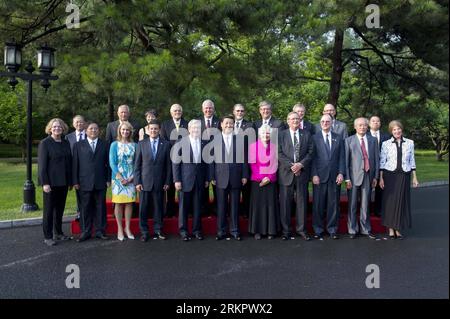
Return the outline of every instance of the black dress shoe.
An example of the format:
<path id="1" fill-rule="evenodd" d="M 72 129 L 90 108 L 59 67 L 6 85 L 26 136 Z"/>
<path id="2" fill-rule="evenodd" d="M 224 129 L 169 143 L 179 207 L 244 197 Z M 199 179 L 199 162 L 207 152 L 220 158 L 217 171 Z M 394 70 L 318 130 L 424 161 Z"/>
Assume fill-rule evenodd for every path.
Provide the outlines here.
<path id="1" fill-rule="evenodd" d="M 100 235 L 96 235 L 96 238 L 103 240 L 107 240 L 110 238 L 108 237 L 107 236 L 103 234 L 98 234 Z"/>
<path id="2" fill-rule="evenodd" d="M 339 236 L 336 234 L 330 234 L 330 239 L 331 237 L 334 241 L 335 240 L 339 239 Z"/>
<path id="3" fill-rule="evenodd" d="M 191 240 L 191 238 L 187 235 L 181 235 L 181 239 L 186 242 Z"/>
<path id="4" fill-rule="evenodd" d="M 303 239 L 303 240 L 308 241 L 311 239 L 309 235 L 308 234 L 304 232 L 301 232 L 297 234 Z"/>
<path id="5" fill-rule="evenodd" d="M 314 239 L 318 240 L 323 241 L 324 239 L 322 234 L 314 234 Z"/>
<path id="6" fill-rule="evenodd" d="M 350 234 L 349 237 L 349 239 L 355 239 L 356 238 L 356 234 Z"/>
<path id="7" fill-rule="evenodd" d="M 216 238 L 217 241 L 223 240 L 227 238 L 226 235 L 222 235 L 224 234 L 220 235 L 217 235 Z"/>
<path id="8" fill-rule="evenodd" d="M 243 239 L 239 236 L 241 235 L 232 235 L 232 238 L 235 240 L 240 241 Z"/>
<path id="9" fill-rule="evenodd" d="M 202 234 L 196 234 L 195 237 L 197 240 L 203 240 L 204 238 Z"/>
<path id="10" fill-rule="evenodd" d="M 142 242 L 146 242 L 150 239 L 149 238 L 148 234 L 143 234 L 142 236 L 141 234 L 140 241 Z"/>
<path id="11" fill-rule="evenodd" d="M 84 234 L 78 238 L 77 241 L 78 242 L 83 242 L 91 238 L 91 236 L 89 235 Z"/>
<path id="12" fill-rule="evenodd" d="M 155 233 L 153 239 L 166 240 L 167 236 L 163 233 L 161 232 L 157 232 L 159 233 Z"/>
<path id="13" fill-rule="evenodd" d="M 289 235 L 282 235 L 281 239 L 284 241 L 291 240 L 295 239 L 295 238 Z"/>

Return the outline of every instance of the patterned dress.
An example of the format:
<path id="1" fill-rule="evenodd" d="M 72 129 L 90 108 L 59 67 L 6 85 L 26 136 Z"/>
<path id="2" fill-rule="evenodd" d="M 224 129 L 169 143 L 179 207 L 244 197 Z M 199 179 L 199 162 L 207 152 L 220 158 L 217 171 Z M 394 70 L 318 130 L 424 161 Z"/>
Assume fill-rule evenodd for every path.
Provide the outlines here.
<path id="1" fill-rule="evenodd" d="M 117 177 L 118 173 L 124 178 L 129 178 L 133 176 L 136 147 L 136 143 L 123 143 L 116 141 L 111 144 L 109 158 L 110 165 L 112 172 L 112 203 L 131 203 L 136 201 L 136 190 L 133 182 L 123 186 Z"/>

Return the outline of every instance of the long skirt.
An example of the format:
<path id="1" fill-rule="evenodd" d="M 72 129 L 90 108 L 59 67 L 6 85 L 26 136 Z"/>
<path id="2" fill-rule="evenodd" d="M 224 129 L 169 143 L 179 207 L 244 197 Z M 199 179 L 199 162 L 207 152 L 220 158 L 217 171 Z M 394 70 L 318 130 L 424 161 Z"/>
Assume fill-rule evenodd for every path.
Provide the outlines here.
<path id="1" fill-rule="evenodd" d="M 382 204 L 383 217 L 382 224 L 386 227 L 398 230 L 407 228 L 411 228 L 411 194 L 410 190 L 411 186 L 411 173 L 384 171 L 383 176 L 385 187 L 383 191 Z"/>
<path id="2" fill-rule="evenodd" d="M 249 212 L 249 233 L 253 234 L 270 235 L 276 235 L 280 230 L 280 218 L 278 206 L 279 202 L 278 198 L 277 185 L 276 183 L 271 183 L 261 187 L 259 186 L 259 182 L 251 181 L 251 198 Z"/>

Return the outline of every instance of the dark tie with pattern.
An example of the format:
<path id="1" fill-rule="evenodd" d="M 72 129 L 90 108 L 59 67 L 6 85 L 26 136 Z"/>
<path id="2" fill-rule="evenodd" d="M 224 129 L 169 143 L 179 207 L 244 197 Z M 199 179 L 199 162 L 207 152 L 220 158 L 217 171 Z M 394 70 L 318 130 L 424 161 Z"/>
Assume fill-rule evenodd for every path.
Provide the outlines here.
<path id="1" fill-rule="evenodd" d="M 299 141 L 297 137 L 297 132 L 295 132 L 294 135 L 294 158 L 295 156 L 294 161 L 297 162 L 299 161 L 300 153 L 300 145 Z"/>
<path id="2" fill-rule="evenodd" d="M 363 156 L 364 164 L 364 171 L 367 172 L 369 171 L 370 167 L 369 160 L 365 145 L 364 138 L 361 138 L 361 147 Z"/>

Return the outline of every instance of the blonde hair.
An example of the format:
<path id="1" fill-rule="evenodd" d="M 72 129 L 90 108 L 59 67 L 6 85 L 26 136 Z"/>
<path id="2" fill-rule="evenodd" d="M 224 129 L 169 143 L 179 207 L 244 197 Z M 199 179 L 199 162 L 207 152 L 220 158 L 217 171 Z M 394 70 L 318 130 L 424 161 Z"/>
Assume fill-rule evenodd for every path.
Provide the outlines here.
<path id="1" fill-rule="evenodd" d="M 133 140 L 132 138 L 134 130 L 133 126 L 127 121 L 124 121 L 120 124 L 119 125 L 117 131 L 117 141 L 122 141 L 123 135 L 122 137 L 120 130 L 121 132 L 122 127 L 128 128 L 130 130 L 130 134 L 127 140 L 127 142 L 132 142 Z"/>
<path id="2" fill-rule="evenodd" d="M 45 128 L 45 133 L 49 135 L 51 135 L 51 129 L 54 122 L 59 122 L 60 126 L 61 125 L 63 132 L 64 135 L 68 133 L 68 129 L 69 130 L 67 125 L 62 119 L 58 118 L 52 118 L 47 124 Z"/>
<path id="3" fill-rule="evenodd" d="M 394 127 L 400 127 L 403 131 L 403 126 L 401 122 L 397 120 L 392 120 L 389 124 L 388 129 L 389 133 L 393 134 L 392 133 L 393 128 L 394 130 Z"/>

